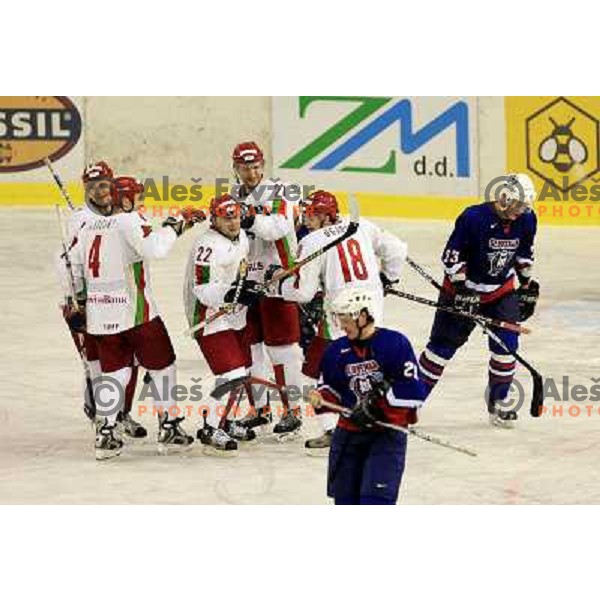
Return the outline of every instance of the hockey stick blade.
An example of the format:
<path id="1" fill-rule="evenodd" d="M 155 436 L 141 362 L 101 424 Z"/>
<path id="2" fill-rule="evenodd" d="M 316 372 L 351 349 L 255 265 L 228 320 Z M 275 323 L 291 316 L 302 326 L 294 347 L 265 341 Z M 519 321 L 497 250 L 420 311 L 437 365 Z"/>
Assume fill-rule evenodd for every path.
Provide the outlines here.
<path id="1" fill-rule="evenodd" d="M 221 399 L 225 395 L 233 391 L 238 389 L 249 381 L 249 376 L 245 375 L 225 382 L 215 387 L 215 388 L 211 394 L 214 398 Z"/>

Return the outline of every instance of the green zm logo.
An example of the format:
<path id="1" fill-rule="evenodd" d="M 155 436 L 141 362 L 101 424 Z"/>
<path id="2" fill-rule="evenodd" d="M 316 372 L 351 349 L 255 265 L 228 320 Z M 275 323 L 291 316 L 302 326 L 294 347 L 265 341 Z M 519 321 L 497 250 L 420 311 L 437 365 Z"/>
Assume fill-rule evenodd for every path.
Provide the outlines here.
<path id="1" fill-rule="evenodd" d="M 318 102 L 344 102 L 357 105 L 354 109 L 303 148 L 281 164 L 280 168 L 299 169 L 308 166 L 312 170 L 333 170 L 373 139 L 388 128 L 397 124 L 400 125 L 399 148 L 402 153 L 411 154 L 447 129 L 455 127 L 456 161 L 456 177 L 466 177 L 470 176 L 469 143 L 469 108 L 466 102 L 459 100 L 416 131 L 413 130 L 413 111 L 411 101 L 407 99 L 396 100 L 391 97 L 353 97 L 307 96 L 299 98 L 299 115 L 301 119 L 306 118 L 310 106 Z M 365 172 L 391 174 L 396 173 L 396 149 L 391 149 L 386 161 L 379 167 L 344 166 L 339 170 L 350 172 Z M 339 144 L 341 138 L 352 132 L 351 136 Z"/>

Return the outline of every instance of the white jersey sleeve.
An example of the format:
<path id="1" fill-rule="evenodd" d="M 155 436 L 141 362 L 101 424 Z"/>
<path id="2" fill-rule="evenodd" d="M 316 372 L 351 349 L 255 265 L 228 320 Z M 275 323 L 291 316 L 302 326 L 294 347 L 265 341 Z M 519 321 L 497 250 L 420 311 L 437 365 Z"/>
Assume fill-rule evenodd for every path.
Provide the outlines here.
<path id="1" fill-rule="evenodd" d="M 371 241 L 372 246 L 376 256 L 381 262 L 381 270 L 391 281 L 395 281 L 399 280 L 406 260 L 408 250 L 407 244 L 398 238 L 380 228 L 373 223 L 365 219 L 361 219 L 360 226 L 364 233 Z"/>
<path id="2" fill-rule="evenodd" d="M 285 280 L 282 284 L 281 289 L 282 295 L 285 300 L 303 303 L 310 302 L 321 287 L 321 279 L 324 272 L 325 260 L 324 254 L 307 263 L 298 271 L 296 275 Z M 321 236 L 312 235 L 308 234 L 300 243 L 298 249 L 298 263 L 321 247 Z"/>
<path id="3" fill-rule="evenodd" d="M 120 220 L 121 230 L 126 241 L 142 259 L 147 259 L 164 258 L 171 250 L 177 238 L 176 234 L 172 227 L 162 227 L 157 230 L 153 230 L 152 226 L 143 216 L 136 212 L 129 213 L 130 218 Z"/>
<path id="4" fill-rule="evenodd" d="M 263 214 L 257 214 L 253 225 L 249 231 L 263 240 L 273 242 L 295 234 L 295 230 L 293 209 L 293 205 L 284 199 L 278 199 L 265 202 L 262 206 Z"/>

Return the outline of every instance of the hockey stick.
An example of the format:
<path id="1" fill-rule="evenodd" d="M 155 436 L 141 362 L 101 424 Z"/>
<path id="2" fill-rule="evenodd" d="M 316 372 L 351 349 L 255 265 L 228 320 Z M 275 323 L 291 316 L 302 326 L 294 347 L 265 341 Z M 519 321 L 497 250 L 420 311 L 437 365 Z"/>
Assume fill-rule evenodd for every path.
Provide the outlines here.
<path id="1" fill-rule="evenodd" d="M 482 316 L 476 316 L 469 313 L 458 310 L 452 307 L 437 303 L 434 301 L 395 289 L 389 288 L 386 293 L 450 313 L 454 315 L 484 323 L 488 326 L 492 326 L 522 334 L 530 334 L 532 330 L 517 323 L 509 322 Z"/>
<path id="2" fill-rule="evenodd" d="M 269 281 L 257 287 L 257 293 L 265 293 L 269 288 L 280 281 L 289 277 L 296 273 L 306 264 L 318 258 L 331 249 L 335 247 L 356 233 L 359 227 L 359 211 L 358 204 L 354 196 L 349 195 L 350 221 L 344 233 L 289 268 L 278 273 Z M 227 308 L 225 307 L 218 311 L 209 318 L 186 331 L 185 334 L 193 337 L 196 332 L 202 329 L 208 324 L 219 318 L 228 312 Z"/>
<path id="3" fill-rule="evenodd" d="M 54 179 L 54 180 L 67 204 L 70 210 L 75 210 L 75 207 L 60 177 L 57 172 L 54 168 L 50 160 L 47 156 L 44 160 L 45 165 L 47 166 Z"/>
<path id="4" fill-rule="evenodd" d="M 384 428 L 402 432 L 408 435 L 412 435 L 430 443 L 444 447 L 473 457 L 477 456 L 476 452 L 464 447 L 455 445 L 451 443 L 420 431 L 381 421 L 376 421 L 375 424 Z M 252 384 L 259 384 L 280 391 L 287 392 L 286 386 L 281 386 L 270 381 L 259 378 L 248 376 L 246 382 Z M 348 418 L 352 411 L 350 409 L 322 400 L 322 405 Z"/>
<path id="5" fill-rule="evenodd" d="M 236 288 L 232 302 L 228 303 L 218 310 L 212 315 L 191 328 L 185 331 L 183 335 L 188 335 L 192 337 L 199 331 L 226 314 L 230 314 L 235 308 L 237 306 L 243 285 L 247 277 L 248 271 L 248 263 L 246 259 L 243 259 L 240 263 L 238 271 Z"/>
<path id="6" fill-rule="evenodd" d="M 85 352 L 84 336 L 79 332 L 75 332 L 80 343 L 76 345 L 83 366 L 87 392 L 89 399 L 89 404 L 84 397 L 84 411 L 90 420 L 93 420 L 95 413 L 95 402 L 94 393 L 90 370 Z M 72 265 L 69 254 L 70 249 L 67 249 L 67 245 L 65 241 L 65 234 L 64 225 L 62 219 L 60 206 L 55 204 L 59 229 L 59 235 L 63 253 L 62 257 L 64 258 L 69 282 L 69 287 L 71 295 L 71 300 L 76 310 L 80 310 L 80 305 L 78 301 L 75 286 L 75 282 Z"/>
<path id="7" fill-rule="evenodd" d="M 482 328 L 484 332 L 488 336 L 509 354 L 527 370 L 531 375 L 533 382 L 533 390 L 530 408 L 530 415 L 536 418 L 541 416 L 544 400 L 542 375 L 525 359 L 517 351 L 511 351 L 503 341 L 490 329 L 488 324 L 481 320 L 482 316 L 474 315 L 476 321 Z M 421 266 L 407 256 L 407 263 L 418 273 L 439 291 L 443 290 L 442 286 Z"/>
<path id="8" fill-rule="evenodd" d="M 391 430 L 401 432 L 407 435 L 411 435 L 427 442 L 456 451 L 457 452 L 473 457 L 477 457 L 477 453 L 468 448 L 454 444 L 418 430 L 390 423 L 375 420 L 374 424 L 380 427 Z M 352 410 L 329 402 L 325 400 L 321 400 L 321 405 L 333 411 L 338 413 L 347 418 L 350 417 Z"/>

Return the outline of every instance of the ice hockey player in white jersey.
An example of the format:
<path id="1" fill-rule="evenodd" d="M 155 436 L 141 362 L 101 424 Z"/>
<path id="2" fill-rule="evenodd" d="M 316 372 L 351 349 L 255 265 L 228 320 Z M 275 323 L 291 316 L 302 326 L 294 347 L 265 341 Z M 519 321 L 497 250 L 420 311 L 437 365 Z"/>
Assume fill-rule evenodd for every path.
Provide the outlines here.
<path id="1" fill-rule="evenodd" d="M 351 286 L 355 289 L 367 289 L 371 292 L 373 315 L 377 326 L 383 326 L 384 288 L 398 281 L 407 255 L 407 244 L 367 220 L 361 219 L 357 232 L 344 241 L 301 268 L 296 276 L 283 280 L 278 289 L 285 299 L 302 303 L 310 302 L 319 290 L 324 294 L 326 306 L 331 304 L 341 292 Z M 301 241 L 298 252 L 298 261 L 302 260 L 345 232 L 350 221 L 339 216 L 339 207 L 336 197 L 327 191 L 319 190 L 310 194 L 303 203 L 303 220 L 310 232 Z M 321 360 L 329 344 L 343 335 L 329 311 L 325 311 L 317 331 L 307 350 L 303 367 L 303 374 L 315 383 L 319 376 Z M 307 440 L 305 446 L 309 451 L 329 447 L 336 422 L 336 415 L 329 413 L 319 417 L 324 431 L 323 435 L 314 439 Z"/>
<path id="2" fill-rule="evenodd" d="M 70 212 L 66 221 L 67 239 L 72 241 L 86 222 L 98 216 L 110 203 L 110 186 L 114 175 L 113 171 L 104 160 L 87 165 L 82 176 L 85 192 L 85 204 Z M 74 303 L 71 294 L 70 286 L 66 285 L 64 290 L 65 300 L 62 309 L 77 350 L 84 364 L 84 412 L 93 424 L 96 415 L 93 387 L 99 380 L 101 374 L 100 363 L 95 341 L 92 336 L 88 336 L 80 321 L 68 318 Z M 142 438 L 147 436 L 147 430 L 130 415 L 137 382 L 138 366 L 133 364 L 131 378 L 126 387 L 124 406 L 116 418 L 124 434 L 134 438 Z M 57 257 L 59 276 L 64 270 L 64 257 L 62 249 Z"/>
<path id="3" fill-rule="evenodd" d="M 151 287 L 147 259 L 166 257 L 177 238 L 190 224 L 183 216 L 169 217 L 157 232 L 136 210 L 144 186 L 131 177 L 120 177 L 113 180 L 110 190 L 110 202 L 101 212 L 105 214 L 90 220 L 80 229 L 69 253 L 72 262 L 75 290 L 81 294 L 85 289 L 85 309 L 86 331 L 95 338 L 103 376 L 117 383 L 113 386 L 104 385 L 98 392 L 98 402 L 103 406 L 114 404 L 114 391 L 118 390 L 119 404 L 123 403 L 123 391 L 130 379 L 134 359 L 151 374 L 153 398 L 159 414 L 159 452 L 166 452 L 174 448 L 188 447 L 194 440 L 180 427 L 184 417 L 178 416 L 178 409 L 171 395 L 171 391 L 176 382 L 175 354 L 168 334 L 155 304 Z M 96 459 L 110 458 L 120 454 L 123 443 L 115 426 L 116 410 L 106 412 L 96 425 Z"/>
<path id="4" fill-rule="evenodd" d="M 297 245 L 295 229 L 295 209 L 299 195 L 299 189 L 276 180 L 264 178 L 264 154 L 255 142 L 244 142 L 236 146 L 233 152 L 233 166 L 240 184 L 231 191 L 244 209 L 241 222 L 242 229 L 246 231 L 250 246 L 248 279 L 264 284 L 266 269 L 271 265 L 277 265 L 284 269 L 290 268 L 294 264 Z M 270 293 L 248 309 L 248 332 L 252 358 L 251 376 L 264 379 L 268 377 L 269 367 L 265 362 L 265 350 L 272 367 L 276 384 L 301 387 L 303 381 L 301 372 L 302 354 L 300 347 L 300 323 L 297 303 L 287 301 L 275 293 Z M 273 432 L 281 438 L 298 431 L 301 426 L 301 417 L 299 400 L 282 393 L 282 400 L 286 409 L 280 421 L 275 425 Z M 257 410 L 242 421 L 244 425 L 251 427 L 268 424 L 271 416 L 264 388 L 261 395 L 255 388 L 253 401 Z M 297 198 L 292 196 L 294 191 L 298 192 Z"/>
<path id="5" fill-rule="evenodd" d="M 205 326 L 195 334 L 195 339 L 219 386 L 246 376 L 251 363 L 250 349 L 246 335 L 247 308 L 258 301 L 259 296 L 256 292 L 257 282 L 245 278 L 244 272 L 249 250 L 246 234 L 240 227 L 241 212 L 238 203 L 232 196 L 225 194 L 212 200 L 210 207 L 210 228 L 202 233 L 193 244 L 187 265 L 184 295 L 188 322 L 191 328 L 206 322 Z M 237 449 L 237 441 L 250 441 L 256 437 L 255 432 L 227 417 L 239 390 L 233 389 L 227 402 L 220 396 L 209 396 L 208 409 L 203 425 L 197 432 L 197 437 L 210 454 L 233 454 Z M 227 313 L 211 321 L 212 317 L 223 307 L 230 308 Z"/>

